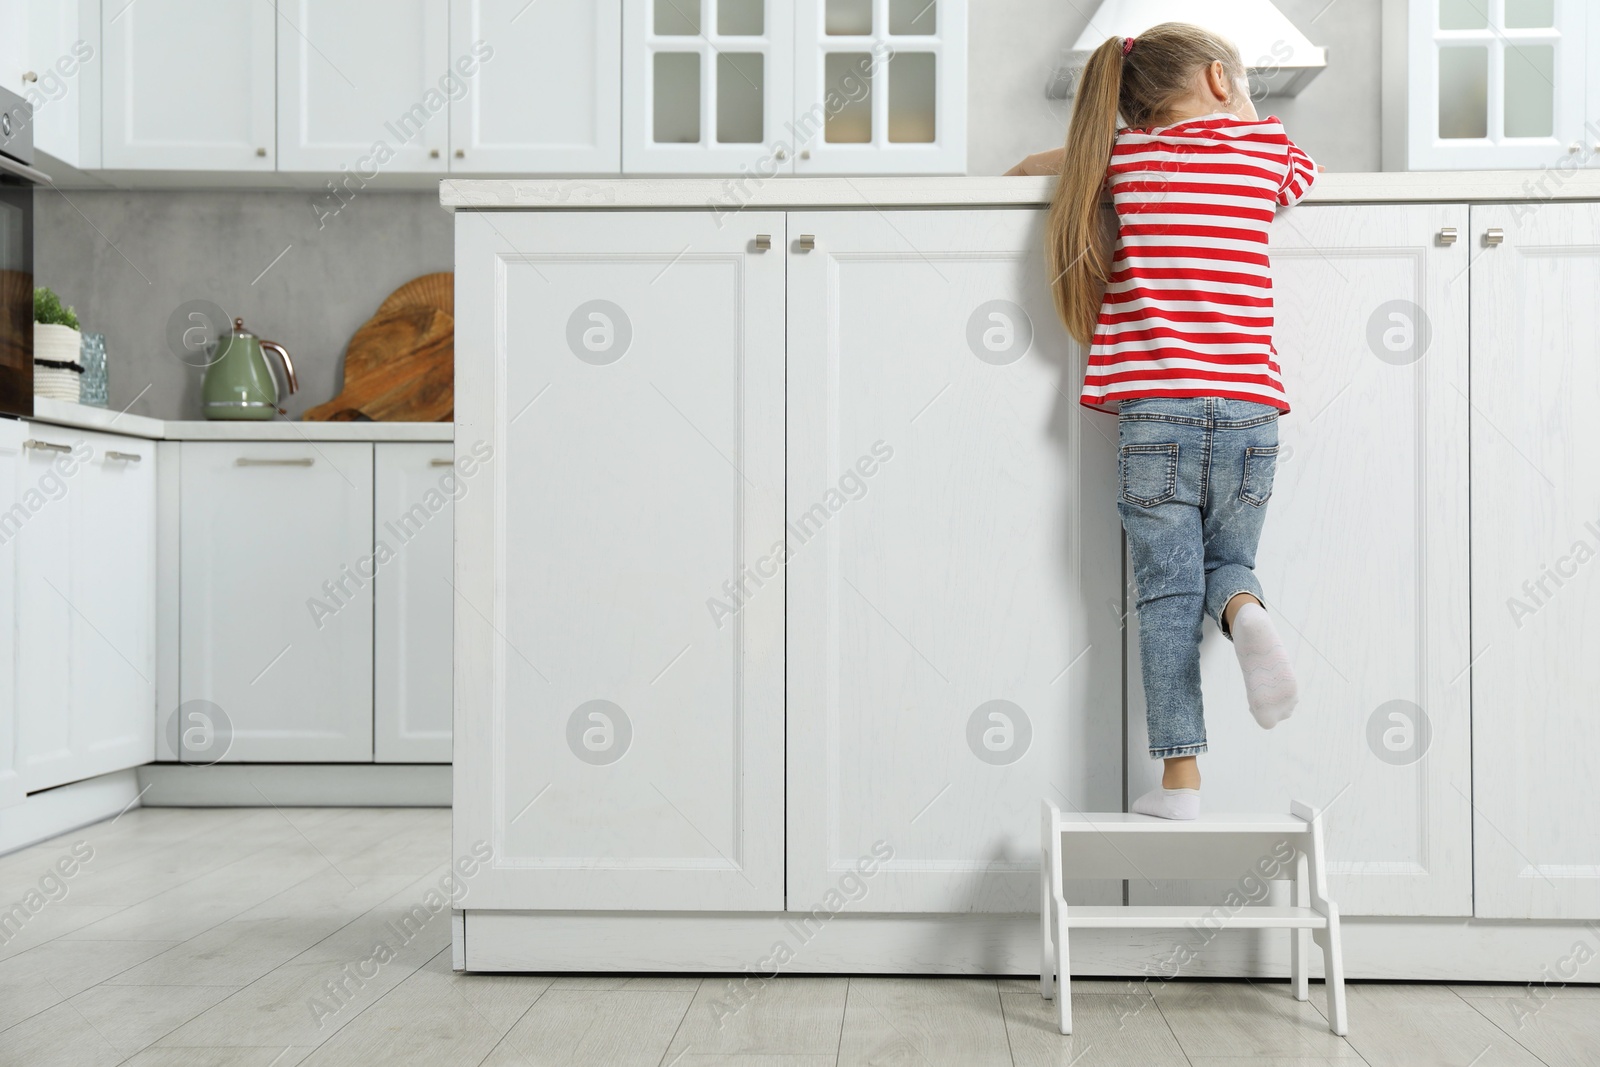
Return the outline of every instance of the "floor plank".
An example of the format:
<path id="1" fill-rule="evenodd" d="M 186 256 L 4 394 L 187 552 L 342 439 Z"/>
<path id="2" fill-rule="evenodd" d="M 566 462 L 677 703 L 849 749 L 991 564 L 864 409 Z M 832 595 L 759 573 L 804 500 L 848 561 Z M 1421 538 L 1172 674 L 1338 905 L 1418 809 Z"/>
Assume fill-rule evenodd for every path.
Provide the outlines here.
<path id="1" fill-rule="evenodd" d="M 574 1067 L 655 1067 L 661 1062 L 695 995 L 687 991 L 621 990 L 551 990 L 544 992 L 483 1063 L 483 1067 L 529 1067 L 558 1064 Z"/>
<path id="2" fill-rule="evenodd" d="M 1010 1064 L 1011 1059 L 997 984 L 994 979 L 850 978 L 839 1057 L 840 1067 L 888 1062 L 918 1063 L 938 1067 L 981 1067 Z"/>

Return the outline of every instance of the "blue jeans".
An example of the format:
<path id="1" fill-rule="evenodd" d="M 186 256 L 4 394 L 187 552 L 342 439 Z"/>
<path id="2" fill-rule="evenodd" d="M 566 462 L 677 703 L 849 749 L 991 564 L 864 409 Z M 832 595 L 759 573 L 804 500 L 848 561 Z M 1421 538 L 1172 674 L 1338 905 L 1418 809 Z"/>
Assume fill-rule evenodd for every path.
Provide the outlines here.
<path id="1" fill-rule="evenodd" d="M 1221 615 L 1231 597 L 1244 591 L 1266 602 L 1253 569 L 1256 549 L 1272 487 L 1278 450 L 1277 409 L 1265 404 L 1222 398 L 1145 398 L 1119 404 L 1119 512 L 1127 538 L 1136 581 L 1143 685 L 1146 702 L 1150 758 L 1198 754 L 1207 750 L 1201 690 L 1199 647 L 1203 615 L 1210 615 L 1228 638 Z"/>

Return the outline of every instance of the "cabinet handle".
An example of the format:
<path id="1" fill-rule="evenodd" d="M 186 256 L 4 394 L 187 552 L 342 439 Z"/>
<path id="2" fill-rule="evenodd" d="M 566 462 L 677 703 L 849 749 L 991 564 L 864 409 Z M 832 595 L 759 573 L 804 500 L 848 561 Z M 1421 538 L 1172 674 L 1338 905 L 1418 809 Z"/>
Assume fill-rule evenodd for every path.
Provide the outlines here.
<path id="1" fill-rule="evenodd" d="M 808 234 L 802 234 L 797 243 L 798 249 L 803 252 L 808 252 L 813 250 L 816 246 L 816 240 L 814 235 Z"/>
<path id="2" fill-rule="evenodd" d="M 453 460 L 435 458 L 430 461 L 430 467 L 450 467 L 454 466 Z"/>
<path id="3" fill-rule="evenodd" d="M 1444 245 L 1450 245 L 1456 242 L 1458 238 L 1458 232 L 1456 227 L 1443 227 L 1439 232 L 1439 242 Z"/>
<path id="4" fill-rule="evenodd" d="M 784 149 L 778 148 L 774 154 L 776 159 L 781 161 L 787 159 L 787 154 Z"/>
<path id="5" fill-rule="evenodd" d="M 264 147 L 258 147 L 255 151 L 255 155 L 263 158 L 267 156 L 267 149 Z"/>
<path id="6" fill-rule="evenodd" d="M 309 457 L 278 459 L 264 458 L 240 457 L 235 460 L 237 466 L 243 467 L 256 466 L 285 466 L 308 467 L 312 466 L 314 461 Z"/>
<path id="7" fill-rule="evenodd" d="M 771 249 L 772 245 L 771 234 L 757 234 L 754 241 L 754 246 L 757 251 L 767 251 Z"/>
<path id="8" fill-rule="evenodd" d="M 436 159 L 440 157 L 440 152 L 437 148 L 429 150 L 429 158 Z"/>
<path id="9" fill-rule="evenodd" d="M 27 449 L 31 449 L 64 453 L 70 453 L 72 450 L 70 446 L 34 439 L 24 440 L 23 447 Z"/>
<path id="10" fill-rule="evenodd" d="M 454 157 L 458 159 L 463 159 L 465 154 L 463 149 L 456 149 L 454 153 Z"/>
<path id="11" fill-rule="evenodd" d="M 27 71 L 22 74 L 22 83 L 36 83 L 38 79 L 35 71 Z"/>
<path id="12" fill-rule="evenodd" d="M 1504 240 L 1504 232 L 1502 228 L 1496 227 L 1492 227 L 1487 230 L 1485 236 L 1485 244 L 1492 246 L 1496 246 L 1502 244 Z"/>
<path id="13" fill-rule="evenodd" d="M 138 454 L 124 452 L 112 450 L 107 450 L 104 457 L 108 460 L 113 460 L 131 462 L 138 462 L 142 460 L 142 456 Z"/>

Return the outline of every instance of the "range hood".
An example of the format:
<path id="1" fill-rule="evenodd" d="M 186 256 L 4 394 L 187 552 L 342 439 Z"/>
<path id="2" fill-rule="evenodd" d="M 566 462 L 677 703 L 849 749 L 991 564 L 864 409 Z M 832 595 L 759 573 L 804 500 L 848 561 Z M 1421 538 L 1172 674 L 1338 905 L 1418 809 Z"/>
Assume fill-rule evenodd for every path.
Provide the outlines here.
<path id="1" fill-rule="evenodd" d="M 1077 78 L 1092 51 L 1111 36 L 1135 36 L 1154 25 L 1170 20 L 1199 24 L 1233 41 L 1248 67 L 1252 96 L 1295 96 L 1327 65 L 1327 49 L 1313 45 L 1269 0 L 1103 0 L 1071 50 L 1065 52 L 1046 91 L 1050 98 L 1064 98 L 1074 94 Z"/>

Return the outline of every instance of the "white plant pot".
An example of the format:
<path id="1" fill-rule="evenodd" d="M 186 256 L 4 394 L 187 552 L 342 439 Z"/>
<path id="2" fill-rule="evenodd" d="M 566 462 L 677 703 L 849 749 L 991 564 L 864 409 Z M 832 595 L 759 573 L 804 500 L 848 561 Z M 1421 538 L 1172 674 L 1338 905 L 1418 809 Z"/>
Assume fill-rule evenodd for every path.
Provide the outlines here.
<path id="1" fill-rule="evenodd" d="M 81 367 L 81 331 L 63 325 L 34 323 L 34 359 L 66 363 Z M 81 390 L 81 374 L 73 370 L 36 365 L 34 369 L 35 395 L 77 403 Z"/>

